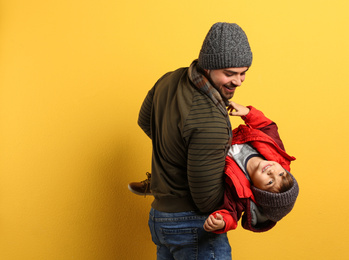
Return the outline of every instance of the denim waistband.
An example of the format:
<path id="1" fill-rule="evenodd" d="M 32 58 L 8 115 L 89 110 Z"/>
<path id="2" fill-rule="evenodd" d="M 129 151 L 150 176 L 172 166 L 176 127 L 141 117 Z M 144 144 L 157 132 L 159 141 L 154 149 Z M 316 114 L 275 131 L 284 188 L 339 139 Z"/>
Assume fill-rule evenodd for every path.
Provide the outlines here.
<path id="1" fill-rule="evenodd" d="M 209 214 L 203 214 L 195 211 L 177 212 L 172 213 L 170 212 L 162 212 L 151 208 L 149 215 L 150 219 L 154 221 L 161 222 L 182 221 L 195 220 L 203 220 L 207 218 Z"/>

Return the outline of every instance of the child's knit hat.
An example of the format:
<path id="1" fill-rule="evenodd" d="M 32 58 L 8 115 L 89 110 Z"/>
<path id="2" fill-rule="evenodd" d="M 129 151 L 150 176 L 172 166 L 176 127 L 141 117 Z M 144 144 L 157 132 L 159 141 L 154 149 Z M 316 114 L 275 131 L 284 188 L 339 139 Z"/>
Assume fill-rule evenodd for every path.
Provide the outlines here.
<path id="1" fill-rule="evenodd" d="M 234 23 L 215 23 L 210 29 L 204 40 L 198 59 L 198 63 L 200 67 L 211 70 L 235 67 L 250 67 L 252 62 L 252 54 L 248 40 L 246 35 L 240 26 Z"/>
<path id="2" fill-rule="evenodd" d="M 288 174 L 292 177 L 293 181 L 293 186 L 288 190 L 284 192 L 280 193 L 274 193 L 262 190 L 257 188 L 252 185 L 251 188 L 256 200 L 257 204 L 262 207 L 264 215 L 269 219 L 275 222 L 279 221 L 291 211 L 294 205 L 298 195 L 299 191 L 299 187 L 297 181 L 291 173 L 287 171 Z"/>

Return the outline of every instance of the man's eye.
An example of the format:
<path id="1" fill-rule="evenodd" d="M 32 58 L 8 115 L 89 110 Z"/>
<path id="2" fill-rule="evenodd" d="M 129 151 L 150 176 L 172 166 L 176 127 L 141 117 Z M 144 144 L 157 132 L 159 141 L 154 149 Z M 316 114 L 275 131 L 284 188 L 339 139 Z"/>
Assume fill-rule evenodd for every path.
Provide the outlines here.
<path id="1" fill-rule="evenodd" d="M 268 186 L 269 185 L 273 184 L 273 180 L 271 180 L 268 182 Z"/>

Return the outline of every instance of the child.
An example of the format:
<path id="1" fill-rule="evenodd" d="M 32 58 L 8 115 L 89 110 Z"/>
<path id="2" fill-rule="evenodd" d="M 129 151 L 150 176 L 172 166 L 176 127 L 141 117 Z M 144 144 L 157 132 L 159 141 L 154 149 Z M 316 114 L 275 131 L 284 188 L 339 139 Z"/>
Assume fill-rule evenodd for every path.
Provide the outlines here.
<path id="1" fill-rule="evenodd" d="M 225 169 L 226 179 L 226 186 L 225 190 L 224 203 L 221 209 L 211 214 L 207 219 L 204 225 L 205 230 L 217 233 L 223 233 L 236 228 L 238 220 L 240 219 L 243 212 L 242 222 L 243 228 L 256 232 L 260 232 L 269 230 L 280 220 L 292 210 L 299 191 L 298 183 L 289 171 L 290 169 L 290 162 L 296 159 L 287 154 L 278 133 L 276 124 L 269 119 L 265 117 L 263 113 L 251 106 L 247 107 L 237 104 L 231 101 L 228 109 L 231 116 L 240 116 L 244 120 L 246 125 L 241 125 L 237 128 L 233 130 L 233 138 L 232 145 L 228 152 Z"/>
<path id="2" fill-rule="evenodd" d="M 204 225 L 206 231 L 217 233 L 224 233 L 237 227 L 237 223 L 242 215 L 242 226 L 246 229 L 256 232 L 262 232 L 270 229 L 287 214 L 291 211 L 298 195 L 299 188 L 297 182 L 290 172 L 290 162 L 296 159 L 286 153 L 284 147 L 277 130 L 277 125 L 269 119 L 265 117 L 263 113 L 251 106 L 246 107 L 230 101 L 229 114 L 233 116 L 240 116 L 244 120 L 246 125 L 241 125 L 237 128 L 233 130 L 233 138 L 232 145 L 227 154 L 225 170 L 226 178 L 226 183 L 224 199 L 224 203 L 221 209 L 211 214 L 207 219 Z M 136 194 L 145 193 L 149 194 L 150 174 L 147 181 L 139 183 L 129 183 L 129 189 Z M 141 192 L 135 192 L 135 188 L 140 188 Z"/>

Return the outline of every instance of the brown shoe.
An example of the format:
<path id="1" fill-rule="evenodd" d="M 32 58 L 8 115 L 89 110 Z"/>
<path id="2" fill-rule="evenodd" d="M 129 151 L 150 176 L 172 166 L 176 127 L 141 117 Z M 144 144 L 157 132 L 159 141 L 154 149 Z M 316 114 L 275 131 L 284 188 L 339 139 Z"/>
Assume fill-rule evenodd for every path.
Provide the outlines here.
<path id="1" fill-rule="evenodd" d="M 128 184 L 128 189 L 132 192 L 138 195 L 144 195 L 144 196 L 148 195 L 152 195 L 150 189 L 151 173 L 147 172 L 146 175 L 147 175 L 147 179 L 140 182 L 133 182 Z"/>

